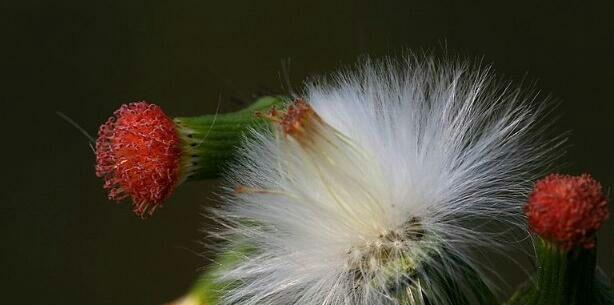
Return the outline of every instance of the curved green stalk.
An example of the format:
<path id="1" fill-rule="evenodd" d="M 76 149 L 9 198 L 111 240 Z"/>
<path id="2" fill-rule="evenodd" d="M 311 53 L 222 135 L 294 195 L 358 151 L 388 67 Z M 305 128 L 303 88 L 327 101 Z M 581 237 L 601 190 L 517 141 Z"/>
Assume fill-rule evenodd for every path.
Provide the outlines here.
<path id="1" fill-rule="evenodd" d="M 235 148 L 240 142 L 245 132 L 251 128 L 261 128 L 266 125 L 263 119 L 256 115 L 259 112 L 266 112 L 276 106 L 281 106 L 286 100 L 281 97 L 269 97 L 260 98 L 248 107 L 236 112 L 192 117 L 178 117 L 174 119 L 183 146 L 182 170 L 186 171 L 184 176 L 188 180 L 198 180 L 214 178 L 218 177 L 225 164 L 233 155 Z"/>

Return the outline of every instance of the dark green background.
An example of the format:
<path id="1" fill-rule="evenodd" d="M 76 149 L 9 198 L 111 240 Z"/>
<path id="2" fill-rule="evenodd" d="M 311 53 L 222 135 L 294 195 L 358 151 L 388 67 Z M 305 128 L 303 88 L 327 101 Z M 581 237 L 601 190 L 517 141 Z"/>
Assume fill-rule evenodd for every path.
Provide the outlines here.
<path id="1" fill-rule="evenodd" d="M 486 1 L 318 1 L 148 1 L 0 1 L 1 64 L 2 180 L 0 219 L 2 254 L 0 258 L 0 304 L 159 304 L 183 294 L 206 261 L 202 253 L 203 207 L 212 204 L 215 181 L 185 184 L 158 214 L 144 222 L 133 215 L 127 204 L 116 205 L 108 201 L 93 171 L 94 156 L 85 137 L 55 115 L 56 110 L 66 113 L 92 134 L 120 104 L 143 98 L 161 105 L 170 115 L 190 115 L 208 113 L 238 109 L 231 97 L 246 99 L 259 92 L 285 92 L 280 73 L 283 61 L 289 60 L 289 79 L 297 87 L 306 76 L 331 72 L 340 65 L 352 64 L 359 55 L 399 54 L 400 50 L 441 49 L 444 44 L 449 55 L 482 58 L 508 79 L 537 81 L 537 87 L 562 101 L 557 130 L 572 130 L 563 169 L 569 173 L 591 172 L 610 191 L 614 185 L 614 99 L 614 20 L 611 1 L 511 1 L 505 4 Z M 614 272 L 614 220 L 601 231 L 600 263 L 610 275 Z M 502 271 L 513 285 L 522 277 L 516 269 Z"/>

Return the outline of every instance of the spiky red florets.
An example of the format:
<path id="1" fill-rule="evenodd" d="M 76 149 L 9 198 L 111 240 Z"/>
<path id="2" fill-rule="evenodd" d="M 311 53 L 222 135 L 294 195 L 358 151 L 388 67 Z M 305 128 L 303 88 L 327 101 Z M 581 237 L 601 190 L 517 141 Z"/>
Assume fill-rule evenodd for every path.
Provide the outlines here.
<path id="1" fill-rule="evenodd" d="M 105 178 L 104 188 L 109 190 L 109 199 L 118 201 L 131 196 L 135 213 L 140 216 L 146 213 L 151 214 L 173 191 L 179 179 L 180 172 L 180 159 L 181 155 L 180 142 L 174 123 L 158 106 L 144 102 L 137 102 L 123 105 L 100 127 L 96 144 L 96 176 Z"/>
<path id="2" fill-rule="evenodd" d="M 608 216 L 607 201 L 601 190 L 601 185 L 589 175 L 573 176 L 552 174 L 537 182 L 524 208 L 531 229 L 545 239 L 559 243 L 563 247 L 567 249 L 573 246 L 581 246 L 591 249 L 594 245 L 594 234 L 600 227 L 602 223 Z"/>

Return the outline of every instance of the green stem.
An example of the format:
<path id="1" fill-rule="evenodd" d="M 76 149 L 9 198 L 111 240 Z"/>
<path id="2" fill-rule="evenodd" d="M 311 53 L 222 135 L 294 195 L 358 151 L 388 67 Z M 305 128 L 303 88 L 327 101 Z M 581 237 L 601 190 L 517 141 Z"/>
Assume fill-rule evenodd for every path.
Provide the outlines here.
<path id="1" fill-rule="evenodd" d="M 217 305 L 221 304 L 220 299 L 225 291 L 233 288 L 233 284 L 228 282 L 223 282 L 219 280 L 219 274 L 224 270 L 230 268 L 239 261 L 250 251 L 247 246 L 240 244 L 236 244 L 228 250 L 222 253 L 201 275 L 184 299 L 189 299 L 192 301 L 185 304 L 196 305 Z M 175 303 L 179 305 L 183 303 Z"/>
<path id="2" fill-rule="evenodd" d="M 508 301 L 507 305 L 555 305 L 612 304 L 611 291 L 607 284 L 595 275 L 596 265 L 596 248 L 586 249 L 582 247 L 577 247 L 567 250 L 554 243 L 549 242 L 539 238 L 536 244 L 538 267 L 533 284 L 527 284 L 523 287 Z"/>
<path id="3" fill-rule="evenodd" d="M 262 97 L 248 107 L 239 111 L 230 113 L 192 117 L 179 117 L 174 119 L 181 139 L 184 153 L 182 160 L 182 173 L 187 180 L 200 180 L 218 177 L 225 164 L 233 155 L 235 148 L 241 141 L 243 134 L 251 128 L 259 128 L 265 126 L 264 120 L 256 116 L 256 112 L 267 112 L 273 107 L 282 105 L 285 101 L 282 97 Z"/>
<path id="4" fill-rule="evenodd" d="M 439 253 L 432 256 L 428 263 L 421 266 L 415 266 L 420 270 L 413 279 L 410 287 L 400 290 L 397 296 L 400 305 L 427 304 L 480 305 L 493 305 L 498 304 L 497 299 L 492 291 L 479 275 L 478 271 L 469 265 L 452 251 L 443 248 Z M 440 269 L 447 265 L 457 270 L 450 270 L 450 274 L 442 273 Z M 427 292 L 423 294 L 423 290 L 430 290 L 435 289 L 428 283 L 437 283 L 439 290 Z M 423 286 L 419 288 L 415 286 L 419 284 Z M 429 299 L 429 297 L 437 297 L 437 299 Z M 421 279 L 420 275 L 427 276 Z"/>

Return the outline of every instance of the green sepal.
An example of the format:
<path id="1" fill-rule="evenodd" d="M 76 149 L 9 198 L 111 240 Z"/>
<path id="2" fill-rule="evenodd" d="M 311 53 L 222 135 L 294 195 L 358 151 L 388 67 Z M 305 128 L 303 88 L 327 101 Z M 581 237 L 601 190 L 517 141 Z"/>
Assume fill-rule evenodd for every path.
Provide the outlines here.
<path id="1" fill-rule="evenodd" d="M 236 112 L 192 117 L 178 117 L 174 119 L 182 144 L 181 174 L 185 180 L 198 180 L 215 178 L 219 176 L 221 171 L 229 159 L 233 156 L 236 147 L 241 141 L 245 133 L 251 128 L 260 128 L 267 125 L 264 119 L 258 116 L 258 112 L 264 113 L 269 111 L 274 107 L 281 106 L 286 102 L 286 98 L 269 96 L 260 98 L 248 107 Z"/>
<path id="2" fill-rule="evenodd" d="M 597 305 L 614 304 L 614 294 L 604 277 L 596 273 L 596 248 L 587 249 L 583 247 L 575 247 L 571 249 L 566 249 L 554 243 L 538 238 L 536 244 L 538 268 L 535 276 L 518 290 L 506 304 L 511 305 Z"/>
<path id="3" fill-rule="evenodd" d="M 189 297 L 197 300 L 197 304 L 202 305 L 216 305 L 220 304 L 220 299 L 225 291 L 233 288 L 233 284 L 229 282 L 224 282 L 219 280 L 219 275 L 224 270 L 235 264 L 244 258 L 246 254 L 250 251 L 248 246 L 242 245 L 236 245 L 230 249 L 224 252 L 207 268 L 197 281 L 188 294 Z"/>
<path id="4" fill-rule="evenodd" d="M 430 257 L 427 263 L 417 265 L 415 274 L 412 279 L 412 284 L 400 292 L 397 296 L 400 305 L 429 304 L 474 305 L 492 305 L 499 304 L 497 299 L 490 287 L 486 284 L 480 276 L 478 271 L 458 256 L 455 252 L 448 249 L 442 249 Z M 433 290 L 435 286 L 442 291 L 429 291 L 424 296 L 420 290 Z M 445 267 L 453 269 L 448 273 L 442 273 L 440 269 Z M 438 299 L 429 299 L 429 295 L 436 295 Z M 420 277 L 424 274 L 424 278 Z"/>

